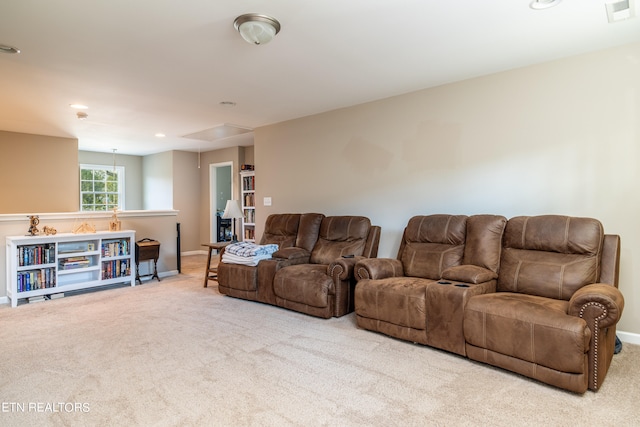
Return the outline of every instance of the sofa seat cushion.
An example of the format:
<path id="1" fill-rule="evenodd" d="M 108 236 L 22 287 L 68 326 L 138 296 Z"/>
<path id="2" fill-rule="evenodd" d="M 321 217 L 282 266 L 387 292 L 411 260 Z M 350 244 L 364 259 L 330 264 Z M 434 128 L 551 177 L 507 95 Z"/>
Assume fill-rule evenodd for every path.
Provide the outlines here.
<path id="1" fill-rule="evenodd" d="M 331 277 L 327 275 L 327 265 L 319 264 L 300 264 L 286 267 L 277 272 L 274 279 L 274 292 L 276 296 L 284 300 L 321 308 L 327 307 L 329 303 L 329 295 L 335 294 L 335 286 Z"/>
<path id="2" fill-rule="evenodd" d="M 355 288 L 356 314 L 362 317 L 379 320 L 404 327 L 422 330 L 426 329 L 426 304 L 425 299 L 426 287 L 435 281 L 427 279 L 412 277 L 392 277 L 384 279 L 374 280 L 367 279 L 359 281 Z"/>
<path id="3" fill-rule="evenodd" d="M 589 348 L 591 333 L 584 320 L 567 314 L 568 301 L 551 299 L 537 296 L 503 292 L 474 296 L 469 300 L 464 312 L 464 336 L 467 343 L 479 348 L 485 349 L 562 372 L 581 374 L 585 372 L 585 355 Z"/>

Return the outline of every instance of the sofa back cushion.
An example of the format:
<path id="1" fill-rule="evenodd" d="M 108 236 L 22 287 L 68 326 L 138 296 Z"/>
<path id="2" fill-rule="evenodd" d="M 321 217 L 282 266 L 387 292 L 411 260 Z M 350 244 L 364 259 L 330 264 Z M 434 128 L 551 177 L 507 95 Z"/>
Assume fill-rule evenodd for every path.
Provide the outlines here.
<path id="1" fill-rule="evenodd" d="M 322 221 L 325 217 L 324 214 L 316 213 L 306 213 L 301 215 L 300 219 L 300 223 L 296 240 L 295 246 L 306 250 L 310 253 L 318 240 L 320 228 Z"/>
<path id="2" fill-rule="evenodd" d="M 314 264 L 328 264 L 344 255 L 352 255 L 359 256 L 363 253 L 371 225 L 369 218 L 358 216 L 329 216 L 322 220 L 318 239 L 311 253 L 310 262 Z"/>
<path id="3" fill-rule="evenodd" d="M 264 245 L 269 244 L 278 244 L 280 249 L 294 246 L 297 238 L 301 214 L 273 214 L 268 216 L 265 222 L 265 228 L 261 239 L 260 244 Z"/>
<path id="4" fill-rule="evenodd" d="M 405 276 L 426 278 L 434 280 L 440 279 L 443 271 L 452 266 L 460 265 L 463 259 L 467 217 L 463 215 L 453 215 L 438 214 L 425 216 L 415 216 L 410 219 L 405 229 L 399 252 L 398 258 L 402 263 Z"/>
<path id="5" fill-rule="evenodd" d="M 497 274 L 499 269 L 503 234 L 508 220 L 503 216 L 495 215 L 472 215 L 467 220 L 467 225 L 463 263 L 466 265 L 473 265 L 485 268 Z"/>
<path id="6" fill-rule="evenodd" d="M 569 300 L 575 291 L 588 284 L 597 282 L 600 274 L 600 266 L 604 235 L 602 224 L 596 219 L 553 215 L 543 215 L 531 217 L 522 216 L 509 219 L 505 230 L 498 283 L 498 291 L 516 292 L 563 300 Z"/>

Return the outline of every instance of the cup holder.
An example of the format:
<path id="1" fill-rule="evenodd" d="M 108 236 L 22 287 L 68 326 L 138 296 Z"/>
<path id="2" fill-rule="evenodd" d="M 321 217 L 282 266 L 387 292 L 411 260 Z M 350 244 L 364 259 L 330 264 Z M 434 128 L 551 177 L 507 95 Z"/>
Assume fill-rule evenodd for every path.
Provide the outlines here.
<path id="1" fill-rule="evenodd" d="M 439 281 L 436 283 L 443 285 L 447 285 L 451 284 L 451 282 L 445 281 Z"/>
<path id="2" fill-rule="evenodd" d="M 466 288 L 470 287 L 469 285 L 465 284 L 455 284 L 454 286 L 462 288 Z"/>

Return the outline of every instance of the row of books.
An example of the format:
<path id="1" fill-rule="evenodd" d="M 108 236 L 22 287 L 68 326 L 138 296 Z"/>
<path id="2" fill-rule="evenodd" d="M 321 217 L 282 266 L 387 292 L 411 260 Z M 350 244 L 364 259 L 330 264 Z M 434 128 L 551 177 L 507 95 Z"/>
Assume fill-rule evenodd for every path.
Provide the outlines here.
<path id="1" fill-rule="evenodd" d="M 123 259 L 121 260 L 114 260 L 102 263 L 102 280 L 120 277 L 125 277 L 131 274 L 129 259 Z"/>
<path id="2" fill-rule="evenodd" d="M 255 230 L 251 228 L 249 228 L 244 230 L 244 240 L 254 240 L 255 238 Z"/>
<path id="3" fill-rule="evenodd" d="M 244 222 L 247 223 L 255 223 L 255 210 L 253 209 L 247 209 L 245 210 L 244 211 Z"/>
<path id="4" fill-rule="evenodd" d="M 51 268 L 45 268 L 38 270 L 34 270 L 19 272 L 17 279 L 17 292 L 23 292 L 47 288 L 51 288 L 56 286 L 56 278 L 55 269 Z"/>
<path id="5" fill-rule="evenodd" d="M 26 266 L 53 263 L 55 262 L 55 243 L 46 243 L 48 244 L 43 244 L 31 246 L 18 246 L 18 262 L 19 266 Z"/>
<path id="6" fill-rule="evenodd" d="M 124 240 L 116 241 L 102 242 L 102 256 L 110 257 L 126 255 L 130 255 L 130 243 L 129 239 L 122 239 Z"/>
<path id="7" fill-rule="evenodd" d="M 243 179 L 243 183 L 242 187 L 243 191 L 254 190 L 255 190 L 255 176 L 246 176 L 241 179 Z"/>
<path id="8" fill-rule="evenodd" d="M 243 196 L 244 201 L 243 206 L 255 206 L 255 198 L 254 193 L 245 193 Z"/>
<path id="9" fill-rule="evenodd" d="M 91 259 L 87 257 L 83 256 L 79 256 L 75 257 L 70 257 L 61 259 L 59 263 L 61 270 L 68 270 L 81 268 L 85 268 L 91 266 Z"/>

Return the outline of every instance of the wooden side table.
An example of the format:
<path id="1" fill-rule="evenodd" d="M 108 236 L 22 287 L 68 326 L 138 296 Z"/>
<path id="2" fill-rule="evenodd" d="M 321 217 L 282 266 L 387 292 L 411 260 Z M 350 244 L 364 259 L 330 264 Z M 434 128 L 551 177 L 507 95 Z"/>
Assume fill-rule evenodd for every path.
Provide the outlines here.
<path id="1" fill-rule="evenodd" d="M 208 280 L 217 280 L 217 266 L 212 268 L 211 264 L 212 254 L 214 250 L 219 252 L 219 251 L 232 242 L 214 242 L 201 245 L 208 247 L 208 255 L 207 262 L 205 270 L 204 287 L 208 287 Z"/>
<path id="2" fill-rule="evenodd" d="M 150 276 L 152 281 L 154 278 L 160 281 L 157 270 L 157 263 L 159 256 L 160 242 L 147 238 L 146 238 L 136 242 L 135 250 L 136 272 L 136 276 L 135 280 L 142 284 L 141 278 L 139 271 L 139 265 L 140 261 L 153 261 L 153 273 L 141 276 L 143 277 Z"/>

